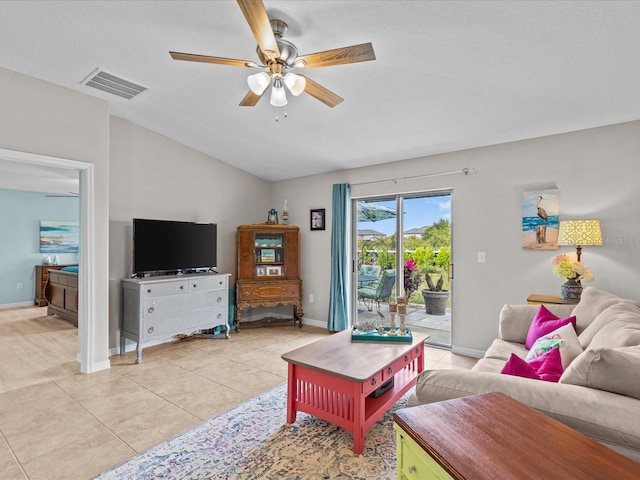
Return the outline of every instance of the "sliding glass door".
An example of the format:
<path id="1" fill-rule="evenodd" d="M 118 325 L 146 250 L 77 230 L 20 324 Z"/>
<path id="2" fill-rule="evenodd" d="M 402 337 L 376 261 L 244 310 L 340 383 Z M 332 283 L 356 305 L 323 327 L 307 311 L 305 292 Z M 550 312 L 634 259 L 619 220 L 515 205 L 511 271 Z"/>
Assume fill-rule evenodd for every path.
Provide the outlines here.
<path id="1" fill-rule="evenodd" d="M 389 322 L 388 303 L 401 295 L 407 298 L 407 324 L 410 329 L 429 333 L 429 343 L 447 347 L 451 346 L 451 191 L 442 191 L 433 193 L 409 194 L 370 198 L 353 199 L 353 259 L 354 324 L 382 322 L 387 327 Z"/>

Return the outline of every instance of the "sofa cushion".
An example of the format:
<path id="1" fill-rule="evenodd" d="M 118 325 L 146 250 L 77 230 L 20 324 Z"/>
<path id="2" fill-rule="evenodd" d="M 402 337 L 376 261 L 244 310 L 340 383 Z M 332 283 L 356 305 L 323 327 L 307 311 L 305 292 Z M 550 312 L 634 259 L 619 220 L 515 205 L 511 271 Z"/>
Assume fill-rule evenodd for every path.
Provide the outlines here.
<path id="1" fill-rule="evenodd" d="M 512 375 L 527 378 L 536 379 L 553 382 L 557 382 L 561 376 L 564 370 L 562 366 L 560 351 L 557 347 L 535 358 L 528 362 L 513 353 L 500 372 L 503 374 Z"/>
<path id="2" fill-rule="evenodd" d="M 527 355 L 528 351 L 522 343 L 510 342 L 499 339 L 495 339 L 485 353 L 484 358 L 487 359 L 496 359 L 501 360 L 503 364 L 509 358 L 512 353 L 514 353 L 523 358 Z M 497 368 L 496 372 L 499 372 Z"/>
<path id="3" fill-rule="evenodd" d="M 597 331 L 589 344 L 589 349 L 606 348 L 614 348 L 640 345 L 640 318 L 633 315 L 623 315 L 610 322 Z"/>
<path id="4" fill-rule="evenodd" d="M 472 368 L 471 371 L 492 373 L 496 374 L 502 369 L 506 360 L 505 359 L 487 358 L 485 357 L 478 360 Z"/>
<path id="5" fill-rule="evenodd" d="M 598 315 L 608 307 L 612 305 L 620 302 L 624 299 L 614 294 L 599 290 L 591 286 L 584 288 L 579 302 L 574 308 L 571 314 L 576 317 L 576 332 L 580 335 L 594 320 Z"/>
<path id="6" fill-rule="evenodd" d="M 537 339 L 525 358 L 526 361 L 530 361 L 544 354 L 554 348 L 558 348 L 561 356 L 563 368 L 567 368 L 570 363 L 579 355 L 582 353 L 583 349 L 579 341 L 572 324 L 567 324 Z"/>
<path id="7" fill-rule="evenodd" d="M 605 348 L 589 349 L 582 353 L 565 371 L 561 377 L 559 382 L 603 390 L 640 399 L 640 384 L 637 380 L 640 369 L 640 346 L 632 346 L 613 349 Z"/>
<path id="8" fill-rule="evenodd" d="M 528 350 L 531 348 L 536 340 L 544 335 L 553 331 L 560 327 L 572 323 L 575 327 L 576 321 L 576 317 L 574 316 L 563 318 L 559 318 L 548 310 L 544 305 L 540 305 L 538 311 L 533 319 L 526 337 L 525 346 Z"/>
<path id="9" fill-rule="evenodd" d="M 640 320 L 640 307 L 634 302 L 630 300 L 623 300 L 621 302 L 611 305 L 598 314 L 593 321 L 579 336 L 580 343 L 584 349 L 588 348 L 596 333 L 606 325 L 619 318 L 623 317 L 636 318 Z"/>

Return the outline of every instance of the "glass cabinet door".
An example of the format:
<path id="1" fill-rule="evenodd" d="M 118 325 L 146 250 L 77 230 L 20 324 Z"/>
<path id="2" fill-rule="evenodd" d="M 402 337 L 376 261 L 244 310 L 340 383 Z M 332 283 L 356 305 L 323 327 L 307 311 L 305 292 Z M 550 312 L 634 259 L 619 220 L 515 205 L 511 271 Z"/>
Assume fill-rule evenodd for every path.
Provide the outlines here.
<path id="1" fill-rule="evenodd" d="M 255 277 L 281 277 L 285 275 L 285 264 L 284 260 L 285 252 L 285 241 L 284 234 L 270 234 L 258 233 L 255 238 Z"/>

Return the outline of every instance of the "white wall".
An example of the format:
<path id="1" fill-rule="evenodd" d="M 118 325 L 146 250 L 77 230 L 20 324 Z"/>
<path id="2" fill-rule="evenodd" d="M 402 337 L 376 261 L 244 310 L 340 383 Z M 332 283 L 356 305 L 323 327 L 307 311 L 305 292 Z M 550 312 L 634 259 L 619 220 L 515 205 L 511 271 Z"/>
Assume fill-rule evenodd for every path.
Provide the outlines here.
<path id="1" fill-rule="evenodd" d="M 266 207 L 270 189 L 269 183 L 218 160 L 210 157 L 126 120 L 111 117 L 111 140 L 110 189 L 111 193 L 110 214 L 110 344 L 112 351 L 118 346 L 120 314 L 120 279 L 131 276 L 131 233 L 132 217 L 217 223 L 218 228 L 218 272 L 233 274 L 229 285 L 234 285 L 237 260 L 236 251 L 236 230 L 238 225 L 248 223 L 260 223 L 266 221 Z"/>
<path id="2" fill-rule="evenodd" d="M 484 351 L 497 334 L 499 310 L 504 303 L 524 303 L 530 293 L 559 294 L 561 279 L 552 275 L 551 260 L 556 253 L 576 251 L 573 247 L 542 251 L 523 250 L 521 246 L 521 195 L 523 191 L 558 187 L 560 195 L 560 219 L 597 218 L 601 221 L 605 245 L 583 248 L 583 262 L 593 270 L 596 278 L 593 286 L 631 298 L 640 299 L 640 216 L 637 212 L 640 196 L 637 180 L 640 169 L 640 121 L 577 132 L 327 174 L 273 183 L 272 204 L 280 206 L 287 197 L 291 223 L 301 225 L 301 252 L 305 318 L 327 323 L 330 276 L 329 262 L 331 225 L 331 184 L 336 183 L 356 183 L 469 168 L 477 170 L 475 174 L 443 176 L 352 187 L 352 197 L 388 193 L 435 190 L 452 187 L 454 287 L 453 296 L 453 350 L 464 352 Z M 310 231 L 308 216 L 311 208 L 327 208 L 327 231 Z M 475 259 L 478 251 L 486 251 L 486 264 L 478 264 Z M 309 293 L 314 294 L 314 304 L 307 303 Z"/>
<path id="3" fill-rule="evenodd" d="M 108 221 L 109 215 L 109 115 L 107 102 L 5 69 L 0 70 L 0 148 L 77 161 L 92 164 L 95 178 L 94 189 L 95 272 L 95 309 L 92 313 L 95 317 L 95 328 L 92 334 L 92 344 L 88 347 L 93 365 L 108 365 L 108 265 L 109 247 L 108 243 L 109 229 Z"/>

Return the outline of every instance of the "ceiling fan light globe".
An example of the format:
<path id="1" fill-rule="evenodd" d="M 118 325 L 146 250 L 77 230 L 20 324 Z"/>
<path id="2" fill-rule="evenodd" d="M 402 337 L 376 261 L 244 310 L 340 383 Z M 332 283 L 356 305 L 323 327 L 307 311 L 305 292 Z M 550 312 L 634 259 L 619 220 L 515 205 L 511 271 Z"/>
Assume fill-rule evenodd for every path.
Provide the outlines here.
<path id="1" fill-rule="evenodd" d="M 281 107 L 287 105 L 287 100 L 285 91 L 284 87 L 281 85 L 277 87 L 275 85 L 272 89 L 271 95 L 270 104 L 277 107 Z"/>
<path id="2" fill-rule="evenodd" d="M 304 92 L 306 87 L 306 81 L 305 77 L 289 72 L 284 77 L 284 82 L 287 87 L 294 96 L 298 96 Z"/>
<path id="3" fill-rule="evenodd" d="M 265 72 L 261 72 L 256 74 L 251 75 L 247 78 L 247 82 L 249 87 L 254 94 L 258 95 L 262 95 L 269 85 L 270 83 L 270 79 L 269 75 Z"/>

